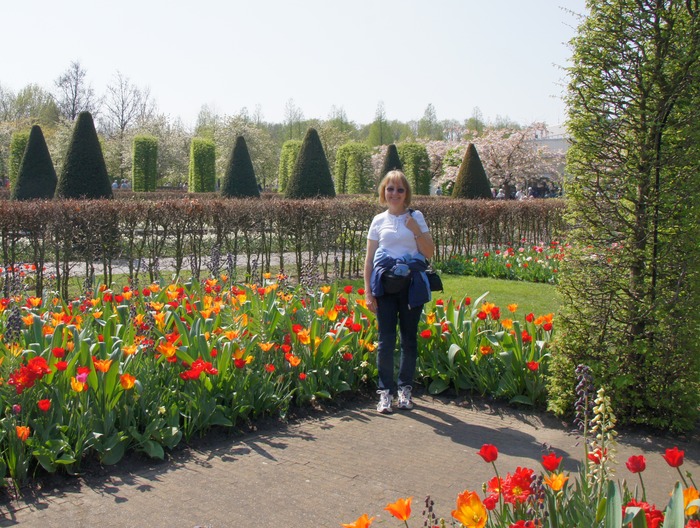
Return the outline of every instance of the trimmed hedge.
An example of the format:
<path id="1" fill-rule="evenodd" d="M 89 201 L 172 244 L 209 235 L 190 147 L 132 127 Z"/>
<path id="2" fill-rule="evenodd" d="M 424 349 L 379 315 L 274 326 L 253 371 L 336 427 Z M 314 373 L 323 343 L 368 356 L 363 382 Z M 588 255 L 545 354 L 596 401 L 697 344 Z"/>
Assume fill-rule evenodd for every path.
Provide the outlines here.
<path id="1" fill-rule="evenodd" d="M 298 140 L 288 140 L 283 144 L 281 149 L 279 166 L 278 171 L 278 192 L 285 193 L 288 182 L 294 170 L 299 153 L 301 149 L 302 141 Z"/>
<path id="2" fill-rule="evenodd" d="M 188 190 L 191 193 L 208 192 L 214 192 L 216 185 L 216 151 L 214 141 L 204 138 L 193 138 L 191 143 L 188 182 Z"/>
<path id="3" fill-rule="evenodd" d="M 430 160 L 425 145 L 421 143 L 402 143 L 397 148 L 400 159 L 403 165 L 403 171 L 411 185 L 412 190 L 414 195 L 429 195 L 431 178 L 430 167 Z"/>
<path id="4" fill-rule="evenodd" d="M 362 273 L 367 231 L 372 219 L 382 208 L 374 197 L 342 197 L 332 200 L 323 199 L 291 200 L 264 193 L 263 199 L 219 198 L 215 195 L 181 193 L 179 198 L 153 199 L 157 194 L 149 193 L 138 199 L 30 202 L 6 201 L 0 220 L 0 263 L 8 272 L 0 281 L 3 288 L 11 288 L 13 269 L 19 272 L 22 264 L 31 263 L 37 272 L 37 295 L 41 295 L 44 274 L 55 276 L 52 288 L 67 295 L 70 280 L 82 285 L 87 270 L 89 275 L 101 274 L 103 282 L 111 284 L 111 276 L 119 261 L 133 280 L 154 280 L 168 257 L 167 267 L 177 274 L 189 269 L 197 277 L 205 272 L 214 253 L 222 256 L 227 265 L 245 268 L 247 273 L 296 268 L 296 279 L 300 276 L 304 263 L 318 261 L 325 278 L 335 273 L 339 277 L 358 276 Z M 435 263 L 456 255 L 467 255 L 479 250 L 498 249 L 507 244 L 539 244 L 564 235 L 564 201 L 555 199 L 518 201 L 455 200 L 443 197 L 417 197 L 412 204 L 424 213 L 436 244 Z"/>
<path id="5" fill-rule="evenodd" d="M 29 139 L 30 132 L 20 131 L 12 134 L 10 142 L 9 153 L 9 175 L 10 187 L 14 189 L 14 187 Z"/>
<path id="6" fill-rule="evenodd" d="M 156 190 L 157 174 L 158 146 L 158 138 L 151 136 L 141 136 L 134 136 L 133 147 L 132 187 L 134 192 L 147 192 Z"/>
<path id="7" fill-rule="evenodd" d="M 338 148 L 336 155 L 335 172 L 335 187 L 338 193 L 343 194 L 362 194 L 372 192 L 374 185 L 373 170 L 371 160 L 372 150 L 366 143 L 354 142 L 349 142 Z"/>

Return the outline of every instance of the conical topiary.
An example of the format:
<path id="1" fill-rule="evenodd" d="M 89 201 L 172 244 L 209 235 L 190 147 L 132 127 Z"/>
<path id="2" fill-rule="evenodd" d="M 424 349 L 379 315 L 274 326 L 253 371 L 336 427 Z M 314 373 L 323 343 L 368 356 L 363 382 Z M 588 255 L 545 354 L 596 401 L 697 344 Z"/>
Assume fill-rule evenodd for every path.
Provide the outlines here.
<path id="1" fill-rule="evenodd" d="M 81 198 L 96 199 L 113 197 L 111 185 L 102 151 L 92 117 L 89 112 L 81 112 L 76 121 L 60 175 L 57 183 L 55 196 L 59 198 Z"/>
<path id="2" fill-rule="evenodd" d="M 460 167 L 455 182 L 452 193 L 452 198 L 479 199 L 492 199 L 491 186 L 474 144 L 470 142 Z"/>
<path id="3" fill-rule="evenodd" d="M 311 127 L 307 132 L 302 144 L 294 169 L 286 188 L 285 197 L 299 199 L 321 197 L 335 197 L 335 190 L 327 159 L 317 131 Z"/>
<path id="4" fill-rule="evenodd" d="M 221 194 L 225 197 L 260 197 L 260 193 L 258 188 L 253 166 L 245 140 L 243 136 L 238 136 L 233 147 L 224 176 L 221 188 Z"/>
<path id="5" fill-rule="evenodd" d="M 386 152 L 383 162 L 381 173 L 379 177 L 380 182 L 386 174 L 392 170 L 403 170 L 403 166 L 398 153 L 398 150 L 395 144 L 390 144 Z"/>
<path id="6" fill-rule="evenodd" d="M 45 139 L 41 129 L 38 125 L 34 125 L 31 129 L 25 151 L 19 169 L 17 177 L 11 192 L 11 198 L 17 200 L 40 199 L 51 199 L 54 195 L 57 183 L 57 177 Z"/>

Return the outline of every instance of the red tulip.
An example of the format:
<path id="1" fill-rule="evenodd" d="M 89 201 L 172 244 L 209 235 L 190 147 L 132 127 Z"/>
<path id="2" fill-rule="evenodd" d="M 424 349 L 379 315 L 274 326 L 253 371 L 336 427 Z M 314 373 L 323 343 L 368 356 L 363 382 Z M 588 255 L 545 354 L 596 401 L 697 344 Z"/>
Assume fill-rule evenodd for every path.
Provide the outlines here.
<path id="1" fill-rule="evenodd" d="M 678 467 L 682 465 L 684 461 L 684 451 L 679 449 L 675 446 L 671 449 L 666 449 L 665 454 L 662 456 L 671 467 Z"/>
<path id="2" fill-rule="evenodd" d="M 542 456 L 542 464 L 544 468 L 548 471 L 553 472 L 557 470 L 563 458 L 564 457 L 557 457 L 553 451 L 548 454 Z"/>
<path id="3" fill-rule="evenodd" d="M 630 472 L 634 473 L 638 473 L 643 472 L 646 468 L 646 461 L 644 455 L 634 455 L 630 456 L 626 463 L 626 467 L 628 468 Z"/>
<path id="4" fill-rule="evenodd" d="M 497 460 L 498 454 L 498 450 L 494 445 L 488 444 L 484 444 L 478 453 L 487 463 L 491 463 Z"/>

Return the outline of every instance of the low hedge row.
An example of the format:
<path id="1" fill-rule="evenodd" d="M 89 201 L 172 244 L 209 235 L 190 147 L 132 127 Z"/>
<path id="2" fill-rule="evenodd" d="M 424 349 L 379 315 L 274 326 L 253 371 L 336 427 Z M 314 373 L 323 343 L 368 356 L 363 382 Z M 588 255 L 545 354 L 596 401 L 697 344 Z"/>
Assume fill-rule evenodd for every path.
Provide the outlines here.
<path id="1" fill-rule="evenodd" d="M 222 199 L 213 194 L 189 195 L 146 193 L 136 199 L 132 193 L 118 193 L 116 200 L 63 200 L 3 203 L 4 214 L 0 216 L 0 244 L 3 288 L 6 296 L 12 288 L 12 277 L 25 263 L 36 274 L 35 293 L 40 296 L 49 279 L 50 287 L 66 296 L 69 278 L 100 275 L 99 280 L 109 284 L 119 265 L 134 280 L 147 273 L 149 282 L 157 278 L 159 268 L 166 265 L 176 273 L 189 269 L 198 280 L 207 267 L 213 275 L 227 270 L 232 273 L 244 266 L 247 274 L 280 269 L 299 280 L 307 263 L 317 263 L 324 276 L 350 277 L 361 274 L 368 227 L 374 215 L 383 210 L 376 200 L 368 197 L 349 196 L 335 199 L 290 200 L 267 194 L 263 199 Z M 441 197 L 417 197 L 412 205 L 426 214 L 436 245 L 435 261 L 439 262 L 455 255 L 512 244 L 547 242 L 564 234 L 563 200 L 501 201 L 479 201 L 457 200 Z"/>

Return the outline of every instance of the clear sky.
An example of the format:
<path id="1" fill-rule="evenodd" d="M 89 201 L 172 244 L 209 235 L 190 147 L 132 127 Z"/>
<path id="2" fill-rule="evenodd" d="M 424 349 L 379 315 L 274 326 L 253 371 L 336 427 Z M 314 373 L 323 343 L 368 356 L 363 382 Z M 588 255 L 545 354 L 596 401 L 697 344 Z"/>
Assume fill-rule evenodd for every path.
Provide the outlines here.
<path id="1" fill-rule="evenodd" d="M 565 82 L 565 71 L 571 52 L 567 43 L 575 33 L 578 20 L 568 10 L 584 14 L 586 0 L 122 0 L 116 3 L 97 0 L 35 0 L 3 2 L 0 11 L 0 85 L 15 92 L 31 82 L 53 91 L 55 81 L 76 59 L 87 72 L 87 80 L 100 96 L 119 71 L 136 86 L 149 89 L 159 111 L 192 125 L 204 104 L 220 114 L 234 114 L 246 106 L 251 114 L 259 104 L 264 121 L 283 122 L 286 103 L 291 99 L 307 118 L 327 118 L 332 107 L 343 108 L 348 118 L 361 125 L 373 121 L 380 100 L 388 119 L 420 119 L 429 103 L 433 105 L 438 119 L 466 120 L 477 106 L 488 122 L 503 116 L 524 124 L 542 120 L 552 127 L 566 119 L 561 97 Z"/>

